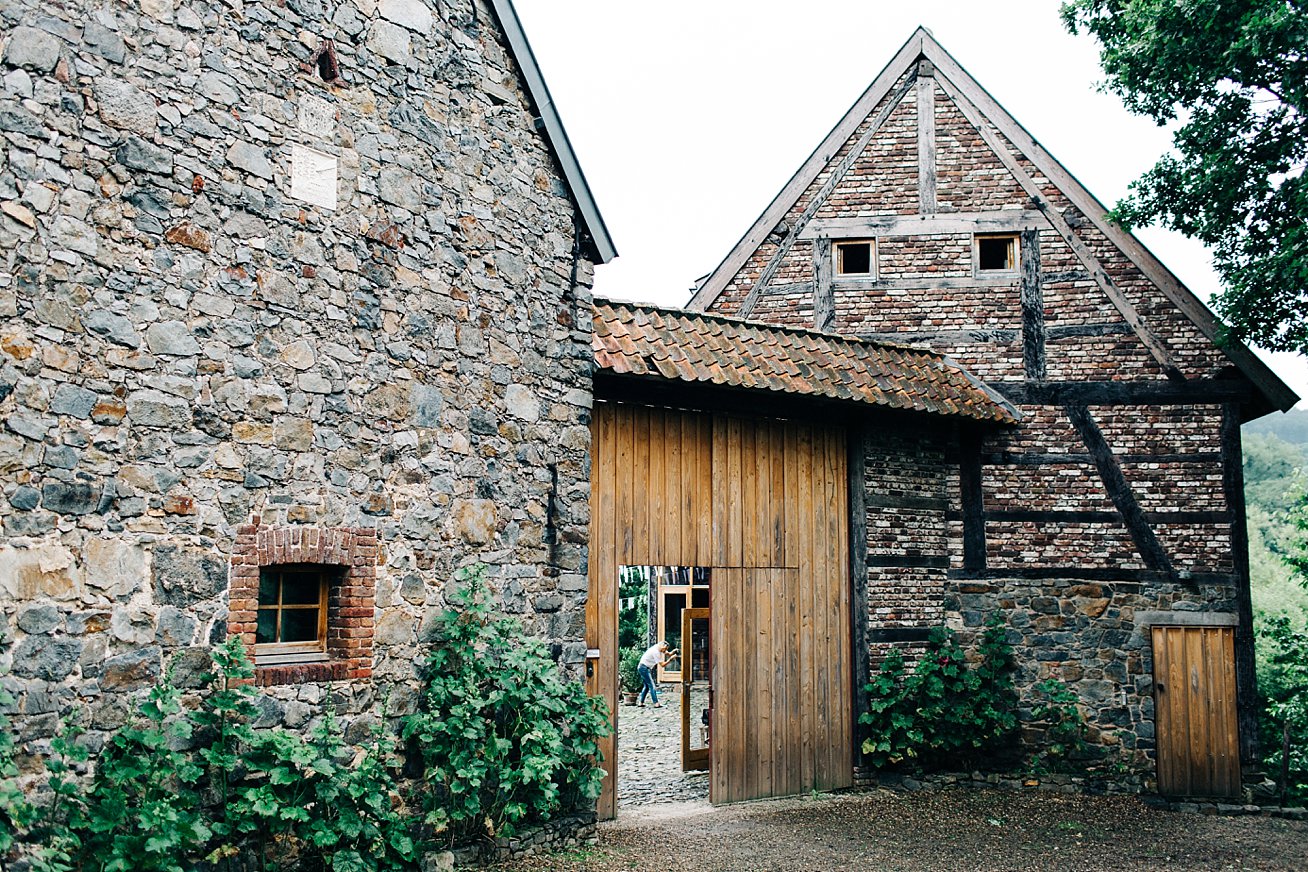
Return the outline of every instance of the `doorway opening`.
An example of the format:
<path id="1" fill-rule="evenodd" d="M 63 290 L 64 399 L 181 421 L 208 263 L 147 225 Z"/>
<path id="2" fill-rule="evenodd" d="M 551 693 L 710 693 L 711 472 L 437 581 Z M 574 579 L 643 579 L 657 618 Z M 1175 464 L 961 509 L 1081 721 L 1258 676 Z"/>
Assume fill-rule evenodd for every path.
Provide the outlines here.
<path id="1" fill-rule="evenodd" d="M 618 568 L 618 656 L 621 697 L 616 719 L 618 752 L 617 801 L 619 809 L 655 803 L 708 799 L 711 699 L 710 635 L 711 571 L 706 567 L 681 566 L 625 565 Z M 642 659 L 648 671 L 648 686 L 640 668 Z"/>

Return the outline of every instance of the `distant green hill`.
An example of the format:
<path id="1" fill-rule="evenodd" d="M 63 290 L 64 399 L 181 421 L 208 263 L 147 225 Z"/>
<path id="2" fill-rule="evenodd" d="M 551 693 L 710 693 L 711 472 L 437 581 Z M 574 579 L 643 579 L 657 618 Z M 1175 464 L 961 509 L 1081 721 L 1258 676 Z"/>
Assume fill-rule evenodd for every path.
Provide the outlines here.
<path id="1" fill-rule="evenodd" d="M 1273 413 L 1265 416 L 1244 426 L 1241 431 L 1246 438 L 1251 435 L 1266 435 L 1275 436 L 1286 442 L 1297 446 L 1308 455 L 1308 409 L 1300 409 L 1296 408 L 1287 413 Z"/>
<path id="2" fill-rule="evenodd" d="M 1308 592 L 1281 558 L 1295 549 L 1295 544 L 1302 536 L 1290 519 L 1290 509 L 1303 495 L 1308 484 L 1308 411 L 1295 410 L 1285 415 L 1273 414 L 1245 426 L 1242 431 L 1244 472 L 1251 575 L 1251 588 L 1256 611 L 1261 614 L 1289 613 L 1296 616 L 1298 625 L 1308 619 Z"/>

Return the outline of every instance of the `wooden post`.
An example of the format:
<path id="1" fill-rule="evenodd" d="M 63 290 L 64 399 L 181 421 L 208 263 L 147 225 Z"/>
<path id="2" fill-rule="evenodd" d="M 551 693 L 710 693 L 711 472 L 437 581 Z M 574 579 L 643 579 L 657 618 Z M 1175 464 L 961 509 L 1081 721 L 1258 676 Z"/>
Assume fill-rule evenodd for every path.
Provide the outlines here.
<path id="1" fill-rule="evenodd" d="M 920 59 L 918 66 L 916 89 L 917 116 L 919 213 L 924 214 L 934 214 L 937 210 L 937 186 L 934 67 L 930 60 Z"/>
<path id="2" fill-rule="evenodd" d="M 1020 300 L 1023 319 L 1022 335 L 1025 372 L 1026 378 L 1030 380 L 1044 381 L 1046 377 L 1044 304 L 1043 300 L 1039 234 L 1038 230 L 1023 230 L 1019 240 L 1021 269 L 1021 283 Z"/>
<path id="3" fill-rule="evenodd" d="M 814 285 L 813 290 L 813 319 L 814 329 L 820 331 L 830 331 L 835 324 L 835 309 L 834 292 L 832 284 L 832 245 L 829 239 L 822 238 L 813 240 Z"/>
<path id="4" fill-rule="evenodd" d="M 984 499 L 982 484 L 981 437 L 973 430 L 965 428 L 960 435 L 960 475 L 961 507 L 963 527 L 963 567 L 968 570 L 983 570 L 987 561 L 985 531 Z"/>
<path id="5" fill-rule="evenodd" d="M 1257 689 L 1253 619 L 1243 474 L 1239 402 L 1224 403 L 1221 436 L 1224 493 L 1230 522 L 1230 547 L 1236 586 L 1237 624 L 1235 633 L 1236 689 L 1241 766 L 1256 766 L 1259 760 L 1258 748 Z"/>
<path id="6" fill-rule="evenodd" d="M 867 554 L 866 435 L 863 423 L 850 423 L 848 432 L 849 548 L 852 611 L 851 620 L 852 657 L 854 736 L 854 765 L 861 760 L 861 745 L 857 720 L 863 709 L 863 689 L 869 680 L 868 644 L 869 618 Z"/>

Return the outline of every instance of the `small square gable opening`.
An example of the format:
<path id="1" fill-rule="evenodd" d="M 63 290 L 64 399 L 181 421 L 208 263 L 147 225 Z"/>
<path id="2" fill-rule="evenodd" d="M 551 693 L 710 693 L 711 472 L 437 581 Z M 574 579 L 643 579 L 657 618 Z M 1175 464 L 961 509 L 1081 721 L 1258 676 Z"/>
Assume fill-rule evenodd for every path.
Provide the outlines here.
<path id="1" fill-rule="evenodd" d="M 1017 270 L 1017 236 L 1010 234 L 1001 235 L 979 236 L 975 238 L 976 263 L 978 272 L 1013 271 Z"/>
<path id="2" fill-rule="evenodd" d="M 873 272 L 873 263 L 874 243 L 870 240 L 838 242 L 834 245 L 835 266 L 835 272 L 837 276 L 871 276 Z"/>

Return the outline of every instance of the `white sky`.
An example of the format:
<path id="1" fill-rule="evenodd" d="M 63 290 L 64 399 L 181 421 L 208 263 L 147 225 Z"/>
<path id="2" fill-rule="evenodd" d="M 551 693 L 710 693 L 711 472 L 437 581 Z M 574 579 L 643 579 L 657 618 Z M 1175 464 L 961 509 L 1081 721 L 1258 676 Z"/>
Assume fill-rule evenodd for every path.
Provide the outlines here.
<path id="1" fill-rule="evenodd" d="M 693 281 L 714 268 L 920 23 L 1016 118 L 1103 203 L 1110 207 L 1171 143 L 1167 132 L 1124 110 L 1118 98 L 1098 91 L 1097 43 L 1087 35 L 1073 37 L 1060 26 L 1057 1 L 1013 0 L 1002 4 L 939 0 L 906 3 L 811 0 L 802 4 L 735 0 L 670 0 L 639 4 L 625 0 L 515 0 L 519 14 L 620 257 L 596 270 L 596 292 L 613 297 L 681 306 Z M 1219 287 L 1205 247 L 1168 231 L 1147 228 L 1136 235 L 1204 300 Z M 1308 362 L 1295 354 L 1261 355 L 1300 396 L 1308 397 Z"/>

